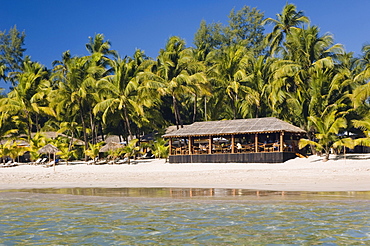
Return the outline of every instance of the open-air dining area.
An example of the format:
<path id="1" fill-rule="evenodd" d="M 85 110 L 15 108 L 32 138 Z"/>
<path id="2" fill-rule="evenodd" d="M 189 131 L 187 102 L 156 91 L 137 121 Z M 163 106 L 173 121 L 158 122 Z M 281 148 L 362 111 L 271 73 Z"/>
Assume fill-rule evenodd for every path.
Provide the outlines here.
<path id="1" fill-rule="evenodd" d="M 302 129 L 273 117 L 265 118 L 230 120 L 201 122 L 197 122 L 174 131 L 166 134 L 162 137 L 169 138 L 170 158 L 170 163 L 205 162 L 268 162 L 272 163 L 283 162 L 296 156 L 299 151 L 298 146 L 298 140 L 306 134 Z"/>

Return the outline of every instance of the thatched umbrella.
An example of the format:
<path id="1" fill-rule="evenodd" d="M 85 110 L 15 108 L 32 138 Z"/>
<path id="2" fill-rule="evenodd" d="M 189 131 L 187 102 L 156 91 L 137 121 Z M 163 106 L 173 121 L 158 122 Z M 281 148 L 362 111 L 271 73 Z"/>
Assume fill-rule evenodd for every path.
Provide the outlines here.
<path id="1" fill-rule="evenodd" d="M 54 158 L 54 171 L 55 169 L 55 154 L 61 151 L 58 148 L 51 144 L 48 144 L 46 145 L 37 151 L 40 153 L 48 154 L 49 158 L 50 161 L 50 154 L 53 154 Z"/>
<path id="2" fill-rule="evenodd" d="M 101 148 L 100 148 L 99 152 L 106 152 L 118 149 L 124 147 L 122 144 L 114 142 L 110 142 L 108 143 Z"/>

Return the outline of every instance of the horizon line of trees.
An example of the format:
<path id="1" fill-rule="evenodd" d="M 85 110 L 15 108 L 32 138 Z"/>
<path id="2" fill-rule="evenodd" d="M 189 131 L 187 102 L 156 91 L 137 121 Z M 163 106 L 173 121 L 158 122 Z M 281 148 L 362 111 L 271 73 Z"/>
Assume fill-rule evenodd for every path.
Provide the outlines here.
<path id="1" fill-rule="evenodd" d="M 307 131 L 307 141 L 301 145 L 310 144 L 313 150 L 329 152 L 330 148 L 352 147 L 356 145 L 369 145 L 370 116 L 369 111 L 370 45 L 364 45 L 361 57 L 354 57 L 353 52 L 346 52 L 341 44 L 336 44 L 331 33 L 321 34 L 319 27 L 311 24 L 307 16 L 294 5 L 287 3 L 275 18 L 266 18 L 260 10 L 246 6 L 237 11 L 231 10 L 228 24 L 202 22 L 194 37 L 194 47 L 187 47 L 183 39 L 176 36 L 170 37 L 155 59 L 146 56 L 142 50 L 136 50 L 132 56 L 121 57 L 101 33 L 91 37 L 86 45 L 89 56 L 72 56 L 69 51 L 63 53 L 61 60 L 54 62 L 50 70 L 24 55 L 25 32 L 21 33 L 14 27 L 8 33 L 0 31 L 0 78 L 12 85 L 11 91 L 0 99 L 0 137 L 24 134 L 31 140 L 31 133 L 52 130 L 61 132 L 84 141 L 86 149 L 108 134 L 119 135 L 128 140 L 155 131 L 162 133 L 167 126 L 175 124 L 179 127 L 199 121 L 263 117 L 273 116 L 291 123 Z M 350 132 L 358 135 L 361 139 L 353 143 L 348 136 Z M 265 25 L 272 25 L 272 32 L 265 34 Z"/>

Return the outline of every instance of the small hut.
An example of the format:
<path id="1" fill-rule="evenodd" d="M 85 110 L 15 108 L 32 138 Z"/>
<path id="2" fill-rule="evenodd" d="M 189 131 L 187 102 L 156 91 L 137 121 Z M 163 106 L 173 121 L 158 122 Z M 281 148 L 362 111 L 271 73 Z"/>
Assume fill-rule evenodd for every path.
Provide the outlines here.
<path id="1" fill-rule="evenodd" d="M 58 148 L 51 144 L 48 144 L 38 150 L 38 152 L 44 154 L 48 154 L 48 155 L 50 161 L 50 157 L 52 153 L 53 154 L 54 162 L 55 160 L 55 154 L 61 151 Z"/>
<path id="2" fill-rule="evenodd" d="M 225 163 L 229 162 L 240 163 L 280 163 L 295 157 L 299 151 L 298 146 L 299 139 L 305 135 L 305 131 L 291 124 L 273 117 L 266 118 L 244 119 L 200 122 L 196 122 L 186 127 L 168 133 L 162 136 L 169 139 L 170 156 L 169 159 L 170 163 Z"/>
<path id="3" fill-rule="evenodd" d="M 119 143 L 114 142 L 110 142 L 108 143 L 101 148 L 100 148 L 99 152 L 107 152 L 118 149 L 123 147 L 125 146 Z"/>

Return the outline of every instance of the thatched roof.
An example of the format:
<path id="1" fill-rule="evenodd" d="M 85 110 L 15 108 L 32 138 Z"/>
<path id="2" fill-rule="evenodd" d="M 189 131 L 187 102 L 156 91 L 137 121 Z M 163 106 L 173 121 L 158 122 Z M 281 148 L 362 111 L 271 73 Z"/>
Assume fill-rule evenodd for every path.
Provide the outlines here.
<path id="1" fill-rule="evenodd" d="M 168 127 L 167 128 L 165 132 L 165 136 L 166 135 L 173 132 L 178 130 L 176 125 L 172 125 Z M 190 125 L 183 125 L 183 128 L 185 128 L 189 126 Z"/>
<path id="2" fill-rule="evenodd" d="M 40 132 L 41 134 L 47 138 L 51 139 L 55 139 L 60 136 L 66 138 L 70 139 L 73 137 L 69 136 L 65 135 L 65 134 L 53 131 L 48 131 L 44 132 Z M 73 142 L 75 145 L 79 145 L 83 146 L 84 145 L 84 141 L 80 140 L 76 138 L 73 138 Z M 36 134 L 37 133 L 31 133 L 31 137 L 33 138 Z"/>
<path id="3" fill-rule="evenodd" d="M 101 148 L 100 148 L 99 152 L 106 152 L 120 148 L 124 147 L 125 146 L 119 143 L 111 142 L 108 143 Z"/>
<path id="4" fill-rule="evenodd" d="M 50 153 L 54 154 L 60 151 L 58 148 L 51 144 L 48 144 L 46 145 L 37 151 L 40 153 Z"/>
<path id="5" fill-rule="evenodd" d="M 234 134 L 266 133 L 280 132 L 301 133 L 305 133 L 305 131 L 291 124 L 273 117 L 266 118 L 243 119 L 233 120 L 212 121 L 200 122 L 196 122 L 190 125 L 185 128 L 181 128 L 178 130 L 169 133 L 162 136 L 166 138 L 176 137 L 199 136 L 218 136 Z"/>
<path id="6" fill-rule="evenodd" d="M 16 143 L 18 147 L 19 146 L 29 146 L 29 143 L 27 141 L 18 139 L 14 140 L 6 139 L 4 139 L 0 141 L 0 145 L 3 145 L 7 143 L 7 142 L 11 142 L 9 143 L 12 144 Z"/>

